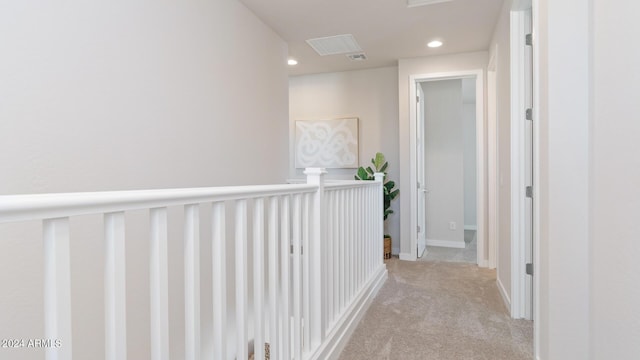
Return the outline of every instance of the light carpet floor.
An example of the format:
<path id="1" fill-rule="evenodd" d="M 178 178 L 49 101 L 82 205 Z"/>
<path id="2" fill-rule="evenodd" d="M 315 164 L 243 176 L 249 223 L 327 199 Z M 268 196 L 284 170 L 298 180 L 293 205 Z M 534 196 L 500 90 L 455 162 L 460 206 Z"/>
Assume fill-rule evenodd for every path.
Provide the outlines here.
<path id="1" fill-rule="evenodd" d="M 507 360 L 532 359 L 532 343 L 533 335 L 532 322 L 511 319 L 496 287 L 495 270 L 481 269 L 472 264 L 436 261 L 428 262 L 405 262 L 394 258 L 386 262 L 390 276 L 379 292 L 340 356 L 342 360 L 376 359 L 421 360 L 497 360 L 502 359 Z"/>

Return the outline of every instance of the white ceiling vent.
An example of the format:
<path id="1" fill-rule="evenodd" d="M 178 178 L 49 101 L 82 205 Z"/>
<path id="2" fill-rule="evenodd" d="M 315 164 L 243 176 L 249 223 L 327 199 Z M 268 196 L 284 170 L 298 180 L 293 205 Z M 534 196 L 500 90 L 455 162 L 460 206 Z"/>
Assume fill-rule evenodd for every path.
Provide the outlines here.
<path id="1" fill-rule="evenodd" d="M 352 61 L 363 61 L 367 59 L 365 53 L 357 53 L 355 54 L 351 54 L 345 55 Z"/>
<path id="2" fill-rule="evenodd" d="M 327 37 L 317 38 L 306 40 L 307 43 L 321 56 L 341 54 L 360 52 L 362 49 L 351 34 L 340 35 Z"/>
<path id="3" fill-rule="evenodd" d="M 424 6 L 429 5 L 453 1 L 454 0 L 407 0 L 407 7 L 411 8 L 412 7 Z"/>

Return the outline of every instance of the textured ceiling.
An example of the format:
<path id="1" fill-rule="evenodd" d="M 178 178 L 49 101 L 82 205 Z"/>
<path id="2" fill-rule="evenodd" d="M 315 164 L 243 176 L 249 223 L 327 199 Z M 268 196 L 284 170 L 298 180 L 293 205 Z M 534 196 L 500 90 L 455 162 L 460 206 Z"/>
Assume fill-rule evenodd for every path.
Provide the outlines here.
<path id="1" fill-rule="evenodd" d="M 398 59 L 465 52 L 487 50 L 502 4 L 504 0 L 457 0 L 425 6 L 408 8 L 405 0 L 240 0 L 288 43 L 290 56 L 298 60 L 300 64 L 290 68 L 290 75 L 352 70 L 395 65 Z M 353 34 L 367 56 L 367 61 L 353 62 L 344 55 L 319 56 L 304 40 L 332 35 Z M 426 43 L 434 39 L 440 39 L 445 43 L 442 47 L 434 49 L 427 48 Z"/>

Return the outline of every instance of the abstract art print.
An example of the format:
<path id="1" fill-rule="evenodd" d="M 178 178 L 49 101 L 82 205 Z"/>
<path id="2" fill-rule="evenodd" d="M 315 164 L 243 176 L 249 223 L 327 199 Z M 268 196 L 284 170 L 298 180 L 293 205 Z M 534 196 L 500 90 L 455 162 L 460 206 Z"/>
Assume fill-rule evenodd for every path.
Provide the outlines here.
<path id="1" fill-rule="evenodd" d="M 295 121 L 295 164 L 296 168 L 316 167 L 333 168 L 358 168 L 358 118 L 344 118 L 346 119 Z"/>

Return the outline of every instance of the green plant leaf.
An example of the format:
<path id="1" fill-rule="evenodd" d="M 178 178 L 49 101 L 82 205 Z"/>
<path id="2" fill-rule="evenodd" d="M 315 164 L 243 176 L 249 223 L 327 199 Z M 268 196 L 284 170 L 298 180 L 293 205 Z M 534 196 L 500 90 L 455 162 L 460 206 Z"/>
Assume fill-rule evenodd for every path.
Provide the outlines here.
<path id="1" fill-rule="evenodd" d="M 391 200 L 395 199 L 399 194 L 399 189 L 394 190 L 393 192 L 389 193 L 389 196 Z"/>
<path id="2" fill-rule="evenodd" d="M 380 172 L 386 173 L 386 170 L 388 166 L 388 162 L 385 162 L 383 166 L 377 171 Z"/>
<path id="3" fill-rule="evenodd" d="M 363 167 L 359 167 L 357 173 L 356 177 L 357 176 L 359 180 L 370 180 L 367 172 Z"/>
<path id="4" fill-rule="evenodd" d="M 366 171 L 370 174 L 369 175 L 373 176 L 375 172 L 373 170 L 371 167 L 367 167 Z"/>
<path id="5" fill-rule="evenodd" d="M 379 152 L 377 153 L 376 153 L 374 165 L 375 165 L 376 169 L 380 169 L 382 167 L 385 162 L 385 158 L 383 154 Z"/>

